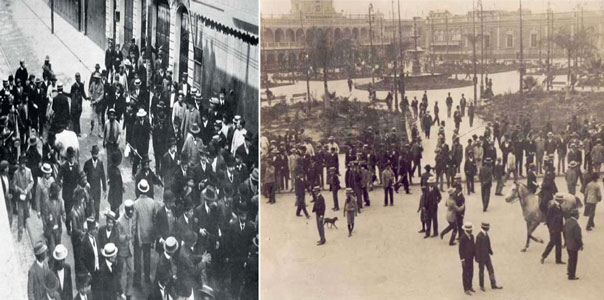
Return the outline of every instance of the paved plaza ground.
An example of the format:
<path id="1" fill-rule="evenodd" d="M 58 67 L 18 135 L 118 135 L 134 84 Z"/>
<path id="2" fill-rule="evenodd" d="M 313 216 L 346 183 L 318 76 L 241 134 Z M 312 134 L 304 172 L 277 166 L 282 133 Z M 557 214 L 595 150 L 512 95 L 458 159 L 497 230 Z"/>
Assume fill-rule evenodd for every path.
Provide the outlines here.
<path id="1" fill-rule="evenodd" d="M 326 229 L 327 244 L 319 247 L 315 242 L 319 240 L 314 215 L 309 219 L 295 216 L 295 197 L 292 193 L 278 194 L 276 204 L 272 205 L 263 200 L 261 206 L 261 237 L 262 241 L 261 268 L 262 277 L 260 290 L 262 297 L 278 297 L 282 299 L 463 299 L 471 297 L 464 294 L 461 281 L 461 267 L 457 246 L 453 247 L 438 238 L 425 239 L 417 231 L 422 228 L 417 211 L 420 193 L 419 185 L 411 187 L 411 195 L 395 194 L 394 207 L 383 207 L 383 189 L 379 187 L 370 194 L 372 206 L 364 209 L 355 222 L 355 231 L 350 239 L 347 234 L 346 221 L 341 212 L 330 211 L 333 204 L 330 191 L 323 192 L 328 209 L 325 217 L 338 217 L 338 229 Z M 585 248 L 580 254 L 577 271 L 578 281 L 568 281 L 566 275 L 566 266 L 555 265 L 553 252 L 542 266 L 539 259 L 546 245 L 532 242 L 526 253 L 519 252 L 525 245 L 526 227 L 519 203 L 506 204 L 504 197 L 492 195 L 489 210 L 483 214 L 480 193 L 466 196 L 466 220 L 474 224 L 474 235 L 478 233 L 481 221 L 489 221 L 491 225 L 490 236 L 494 255 L 492 259 L 498 284 L 504 286 L 503 290 L 492 291 L 485 277 L 487 292 L 478 290 L 478 264 L 474 271 L 474 289 L 478 291 L 470 298 L 487 299 L 578 299 L 601 299 L 604 289 L 599 283 L 604 274 L 604 259 L 600 256 L 604 245 L 603 228 L 597 227 L 591 232 L 584 232 L 586 220 L 581 214 L 579 222 L 583 229 Z M 495 93 L 503 93 L 517 89 L 517 72 L 492 74 Z M 440 103 L 440 116 L 447 124 L 445 132 L 449 142 L 453 129 L 453 120 L 447 118 L 444 102 L 447 90 L 428 91 L 430 110 L 437 99 Z M 485 126 L 483 120 L 475 120 L 474 127 L 470 128 L 466 117 L 460 129 L 462 145 L 473 134 L 482 134 Z M 435 135 L 430 139 L 423 139 L 424 153 L 422 164 L 434 164 Z M 472 96 L 472 87 L 449 90 L 457 105 L 462 92 L 469 100 Z M 439 231 L 446 227 L 446 209 L 442 200 L 438 210 Z M 274 88 L 275 95 L 294 93 L 305 87 L 301 86 Z M 330 89 L 341 94 L 348 91 L 344 81 L 330 82 Z M 549 236 L 547 227 L 542 225 L 533 234 L 547 242 Z M 566 185 L 562 176 L 555 180 L 559 189 L 566 193 Z M 353 90 L 352 94 L 366 102 L 366 92 Z M 420 100 L 422 91 L 408 93 L 410 100 L 416 95 Z M 315 93 L 320 94 L 321 84 L 311 85 Z M 596 225 L 604 216 L 601 210 L 596 213 Z M 508 193 L 513 183 L 509 179 L 503 193 Z M 339 194 L 340 204 L 346 197 L 342 189 Z M 563 248 L 563 261 L 569 258 Z M 309 214 L 312 207 L 307 195 Z M 480 192 L 480 184 L 476 183 L 476 191 Z M 345 159 L 340 156 L 341 165 Z"/>

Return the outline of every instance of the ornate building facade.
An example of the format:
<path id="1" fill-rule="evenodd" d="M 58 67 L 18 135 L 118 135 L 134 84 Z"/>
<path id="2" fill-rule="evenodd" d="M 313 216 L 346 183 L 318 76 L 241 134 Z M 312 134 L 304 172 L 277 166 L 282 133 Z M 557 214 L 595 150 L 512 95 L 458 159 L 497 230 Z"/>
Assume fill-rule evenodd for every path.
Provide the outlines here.
<path id="1" fill-rule="evenodd" d="M 325 31 L 334 43 L 341 39 L 350 38 L 356 41 L 359 59 L 364 61 L 368 60 L 372 42 L 375 57 L 379 57 L 393 41 L 393 36 L 398 39 L 398 31 L 400 25 L 403 47 L 408 50 L 417 49 L 438 59 L 470 60 L 472 56 L 473 25 L 477 36 L 477 56 L 480 60 L 482 51 L 486 60 L 513 60 L 518 59 L 520 34 L 520 20 L 518 11 L 513 12 L 499 11 L 477 11 L 475 18 L 471 11 L 464 15 L 454 15 L 447 11 L 431 11 L 427 17 L 416 17 L 412 20 L 398 20 L 398 13 L 373 11 L 370 19 L 369 14 L 361 15 L 347 15 L 334 9 L 333 0 L 291 0 L 291 9 L 289 14 L 281 15 L 262 15 L 261 62 L 264 70 L 271 71 L 282 70 L 284 65 L 292 67 L 300 65 L 313 34 L 318 31 Z M 548 13 L 535 14 L 523 9 L 523 47 L 524 59 L 545 61 L 547 49 L 547 39 L 555 32 L 564 27 L 572 33 L 582 28 L 589 28 L 593 33 L 595 47 L 602 48 L 604 42 L 602 38 L 604 21 L 604 13 L 597 11 L 584 11 L 564 12 L 549 14 L 553 21 L 553 31 L 548 29 Z M 551 54 L 553 58 L 566 58 L 564 50 L 552 42 L 552 50 Z"/>

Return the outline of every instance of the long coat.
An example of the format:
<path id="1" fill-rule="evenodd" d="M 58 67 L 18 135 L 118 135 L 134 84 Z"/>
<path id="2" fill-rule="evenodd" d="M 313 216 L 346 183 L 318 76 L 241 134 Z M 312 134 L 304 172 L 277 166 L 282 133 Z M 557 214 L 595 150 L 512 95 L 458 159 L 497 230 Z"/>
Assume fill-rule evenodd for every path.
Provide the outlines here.
<path id="1" fill-rule="evenodd" d="M 64 272 L 64 278 L 63 287 L 62 289 L 60 283 L 58 292 L 60 293 L 61 299 L 62 300 L 72 300 L 73 298 L 72 277 L 71 267 L 70 265 L 65 263 L 63 268 Z M 57 277 L 58 279 L 58 272 L 55 266 L 52 270 Z"/>
<path id="2" fill-rule="evenodd" d="M 567 249 L 573 251 L 577 251 L 583 246 L 581 229 L 576 219 L 572 217 L 567 219 L 564 228 L 564 235 Z"/>
<path id="3" fill-rule="evenodd" d="M 121 172 L 117 166 L 110 165 L 107 171 L 109 188 L 108 195 L 108 201 L 112 206 L 119 207 L 123 200 L 123 182 Z"/>
<path id="4" fill-rule="evenodd" d="M 95 168 L 91 158 L 90 160 L 86 161 L 84 165 L 83 170 L 86 174 L 88 183 L 90 184 L 90 193 L 91 197 L 97 201 L 100 200 L 101 192 L 101 186 L 104 191 L 107 189 L 106 180 L 103 162 L 99 159 L 97 159 L 97 163 Z"/>
<path id="5" fill-rule="evenodd" d="M 153 240 L 153 219 L 156 214 L 157 206 L 154 200 L 144 195 L 143 195 L 134 202 L 134 210 L 136 218 L 136 236 L 139 243 L 144 244 L 150 244 Z"/>
<path id="6" fill-rule="evenodd" d="M 476 259 L 477 262 L 484 262 L 488 261 L 493 253 L 491 246 L 490 239 L 488 235 L 481 231 L 476 237 L 475 251 Z"/>
<path id="7" fill-rule="evenodd" d="M 96 279 L 94 280 L 95 284 L 93 287 L 93 300 L 115 300 L 118 296 L 122 294 L 122 289 L 120 281 L 121 267 L 116 260 L 116 262 L 112 264 L 112 269 L 110 270 L 104 258 L 100 263 L 99 271 L 95 275 Z"/>
<path id="8" fill-rule="evenodd" d="M 30 268 L 28 272 L 28 300 L 46 300 L 46 290 L 44 286 L 45 282 L 45 277 L 48 272 L 51 272 L 46 262 L 44 262 L 42 267 L 38 265 L 35 261 Z"/>

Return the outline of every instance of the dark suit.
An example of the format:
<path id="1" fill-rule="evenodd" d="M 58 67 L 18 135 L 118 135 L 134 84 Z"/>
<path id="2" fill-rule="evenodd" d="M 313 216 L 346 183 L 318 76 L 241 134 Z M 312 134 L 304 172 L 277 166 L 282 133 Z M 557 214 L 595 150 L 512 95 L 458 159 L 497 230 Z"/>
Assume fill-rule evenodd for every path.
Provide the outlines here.
<path id="1" fill-rule="evenodd" d="M 252 245 L 252 241 L 256 233 L 251 223 L 248 220 L 243 227 L 243 231 L 241 228 L 241 224 L 239 220 L 233 220 L 229 225 L 229 238 L 228 247 L 227 247 L 230 259 L 231 273 L 231 292 L 233 295 L 237 295 L 242 283 L 243 278 L 242 277 L 244 269 L 244 265 L 247 259 L 250 249 Z"/>
<path id="2" fill-rule="evenodd" d="M 99 220 L 99 214 L 101 195 L 101 186 L 103 191 L 107 191 L 107 186 L 104 168 L 104 166 L 101 160 L 97 159 L 96 167 L 95 168 L 92 159 L 88 159 L 84 165 L 83 170 L 86 174 L 88 183 L 90 184 L 90 195 L 94 202 L 95 214 L 96 220 Z"/>
<path id="3" fill-rule="evenodd" d="M 65 94 L 61 92 L 53 98 L 52 104 L 53 116 L 53 121 L 50 127 L 55 130 L 59 125 L 63 126 L 67 126 L 70 122 L 69 99 Z"/>
<path id="4" fill-rule="evenodd" d="M 549 230 L 550 239 L 542 255 L 542 258 L 545 259 L 549 254 L 551 250 L 555 247 L 556 262 L 561 262 L 561 234 L 563 227 L 563 211 L 558 203 L 549 206 L 546 218 L 546 222 Z"/>
<path id="5" fill-rule="evenodd" d="M 173 159 L 169 152 L 166 152 L 161 159 L 161 167 L 158 174 L 159 174 L 164 182 L 165 187 L 169 188 L 173 187 L 174 177 L 172 176 L 179 167 L 178 163 L 178 154 L 176 151 Z M 176 193 L 178 192 L 173 190 L 172 192 Z"/>
<path id="6" fill-rule="evenodd" d="M 462 262 L 462 279 L 464 291 L 472 290 L 473 267 L 475 251 L 474 237 L 466 232 L 462 232 L 460 237 L 459 244 L 459 255 Z"/>
<path id="7" fill-rule="evenodd" d="M 97 234 L 97 240 L 98 246 L 97 244 L 98 249 L 103 249 L 106 244 L 109 243 L 113 243 L 117 246 L 118 244 L 119 234 L 118 230 L 117 221 L 113 222 L 115 223 L 111 232 L 109 236 L 107 236 L 106 225 L 100 227 Z"/>
<path id="8" fill-rule="evenodd" d="M 488 235 L 481 231 L 476 238 L 475 252 L 476 256 L 476 260 L 479 264 L 479 284 L 482 289 L 484 286 L 484 269 L 486 265 L 488 271 L 491 284 L 491 287 L 495 287 L 496 283 L 494 271 L 490 257 L 493 253 L 491 246 L 490 239 Z"/>
<path id="9" fill-rule="evenodd" d="M 148 300 L 164 300 L 166 299 L 165 296 L 162 296 L 161 290 L 158 283 L 155 283 L 151 289 L 151 292 L 149 293 Z M 169 294 L 169 289 L 166 287 L 164 287 L 164 292 Z M 177 298 L 172 295 L 171 294 L 172 299 Z"/>
<path id="10" fill-rule="evenodd" d="M 157 252 L 162 253 L 163 251 L 163 246 L 159 243 L 159 239 L 162 238 L 165 240 L 170 236 L 171 236 L 174 231 L 176 220 L 175 212 L 172 210 L 169 217 L 165 207 L 162 207 L 156 214 L 155 218 L 154 227 L 154 231 L 157 236 L 156 246 L 155 248 Z"/>
<path id="11" fill-rule="evenodd" d="M 148 119 L 144 118 L 142 123 L 137 118 L 132 126 L 132 145 L 136 150 L 140 156 L 148 155 L 150 137 L 151 133 L 151 126 Z M 137 154 L 133 154 L 134 162 L 132 168 L 132 175 L 136 174 L 140 162 L 140 158 Z"/>
<path id="12" fill-rule="evenodd" d="M 213 209 L 209 207 L 206 207 L 206 203 L 202 203 L 196 207 L 194 213 L 194 220 L 198 220 L 194 224 L 194 229 L 198 234 L 198 238 L 196 246 L 196 251 L 199 253 L 203 253 L 204 250 L 210 252 L 214 250 L 216 242 L 218 239 L 218 233 L 220 222 L 220 217 L 218 209 Z M 205 229 L 207 233 L 205 237 L 200 234 L 199 233 L 201 229 Z"/>
<path id="13" fill-rule="evenodd" d="M 568 278 L 574 278 L 576 273 L 576 269 L 578 258 L 578 252 L 583 246 L 581 230 L 577 220 L 573 217 L 567 219 L 564 228 L 564 233 L 568 255 L 569 255 L 568 268 Z"/>
<path id="14" fill-rule="evenodd" d="M 92 280 L 95 283 L 92 287 L 93 300 L 115 300 L 118 296 L 122 294 L 123 292 L 120 282 L 120 267 L 116 260 L 116 262 L 112 264 L 111 271 L 109 268 L 105 259 L 102 259 L 100 263 L 100 267 L 98 272 L 93 276 L 97 278 Z"/>
<path id="15" fill-rule="evenodd" d="M 483 206 L 483 211 L 486 211 L 488 207 L 489 203 L 490 196 L 492 184 L 492 168 L 489 166 L 485 164 L 484 163 L 480 170 L 479 177 L 479 178 L 481 185 L 481 194 Z"/>
<path id="16" fill-rule="evenodd" d="M 83 98 L 87 98 L 86 93 L 83 82 L 77 83 L 79 82 L 75 82 L 71 87 L 70 93 L 72 101 L 71 102 L 71 115 L 70 113 L 73 129 L 74 132 L 79 135 L 80 133 L 80 117 L 82 113 L 82 104 Z"/>
<path id="17" fill-rule="evenodd" d="M 186 216 L 182 215 L 175 221 L 174 228 L 174 235 L 177 240 L 182 241 L 188 232 L 191 232 L 196 233 L 194 227 L 192 218 L 187 221 L 185 221 L 185 217 Z"/>
<path id="18" fill-rule="evenodd" d="M 76 272 L 80 273 L 87 272 L 94 275 L 97 270 L 95 270 L 95 261 L 94 248 L 90 241 L 89 235 L 88 234 L 84 236 L 79 249 L 80 253 L 79 258 L 79 262 L 76 266 Z M 102 256 L 101 251 L 99 247 L 99 240 L 95 235 L 96 248 L 98 256 L 99 266 L 102 262 Z"/>
<path id="19" fill-rule="evenodd" d="M 46 262 L 44 262 L 42 267 L 39 266 L 37 262 L 34 262 L 30 268 L 28 272 L 28 300 L 46 300 L 45 277 L 48 272 L 51 272 Z"/>
<path id="20" fill-rule="evenodd" d="M 324 225 L 323 225 L 325 210 L 325 201 L 322 195 L 317 196 L 319 197 L 315 197 L 312 212 L 316 213 L 316 221 L 319 234 L 320 238 L 320 241 L 324 242 L 325 241 L 324 230 Z"/>
<path id="21" fill-rule="evenodd" d="M 206 163 L 205 170 L 202 167 L 201 163 L 192 169 L 195 185 L 197 188 L 201 182 L 200 191 L 204 189 L 207 185 L 211 185 L 215 186 L 216 180 L 216 174 L 213 172 L 211 163 Z"/>
<path id="22" fill-rule="evenodd" d="M 438 205 L 442 198 L 440 191 L 435 187 L 427 189 L 425 196 L 424 206 L 427 213 L 428 219 L 426 222 L 427 226 L 425 236 L 430 236 L 431 227 L 433 227 L 433 234 L 435 237 L 438 233 L 438 215 L 437 211 Z"/>
<path id="23" fill-rule="evenodd" d="M 70 212 L 74 204 L 75 200 L 73 197 L 74 191 L 78 183 L 79 179 L 79 165 L 76 163 L 70 167 L 68 162 L 65 162 L 59 169 L 57 181 L 62 185 L 62 199 L 64 200 L 65 212 Z M 66 227 L 68 231 L 71 229 L 71 221 L 66 221 Z"/>
<path id="24" fill-rule="evenodd" d="M 205 125 L 203 121 L 199 124 L 200 130 L 200 136 L 204 144 L 204 145 L 208 145 L 212 138 L 214 129 L 212 123 L 208 120 Z"/>
<path id="25" fill-rule="evenodd" d="M 65 263 L 63 268 L 64 272 L 64 277 L 63 286 L 61 289 L 61 285 L 59 282 L 59 287 L 58 292 L 60 293 L 61 299 L 62 300 L 72 300 L 73 298 L 72 278 L 71 271 L 71 267 L 69 264 Z M 53 267 L 53 272 L 57 277 L 60 281 L 59 277 L 57 267 Z"/>

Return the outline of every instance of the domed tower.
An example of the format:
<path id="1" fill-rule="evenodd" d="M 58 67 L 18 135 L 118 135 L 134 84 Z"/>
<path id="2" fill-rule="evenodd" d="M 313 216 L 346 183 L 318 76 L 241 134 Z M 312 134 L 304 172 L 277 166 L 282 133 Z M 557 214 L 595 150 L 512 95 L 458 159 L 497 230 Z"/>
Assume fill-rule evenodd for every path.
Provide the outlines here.
<path id="1" fill-rule="evenodd" d="M 291 0 L 291 14 L 297 16 L 302 16 L 306 18 L 323 18 L 332 17 L 337 14 L 333 4 L 333 0 Z"/>

